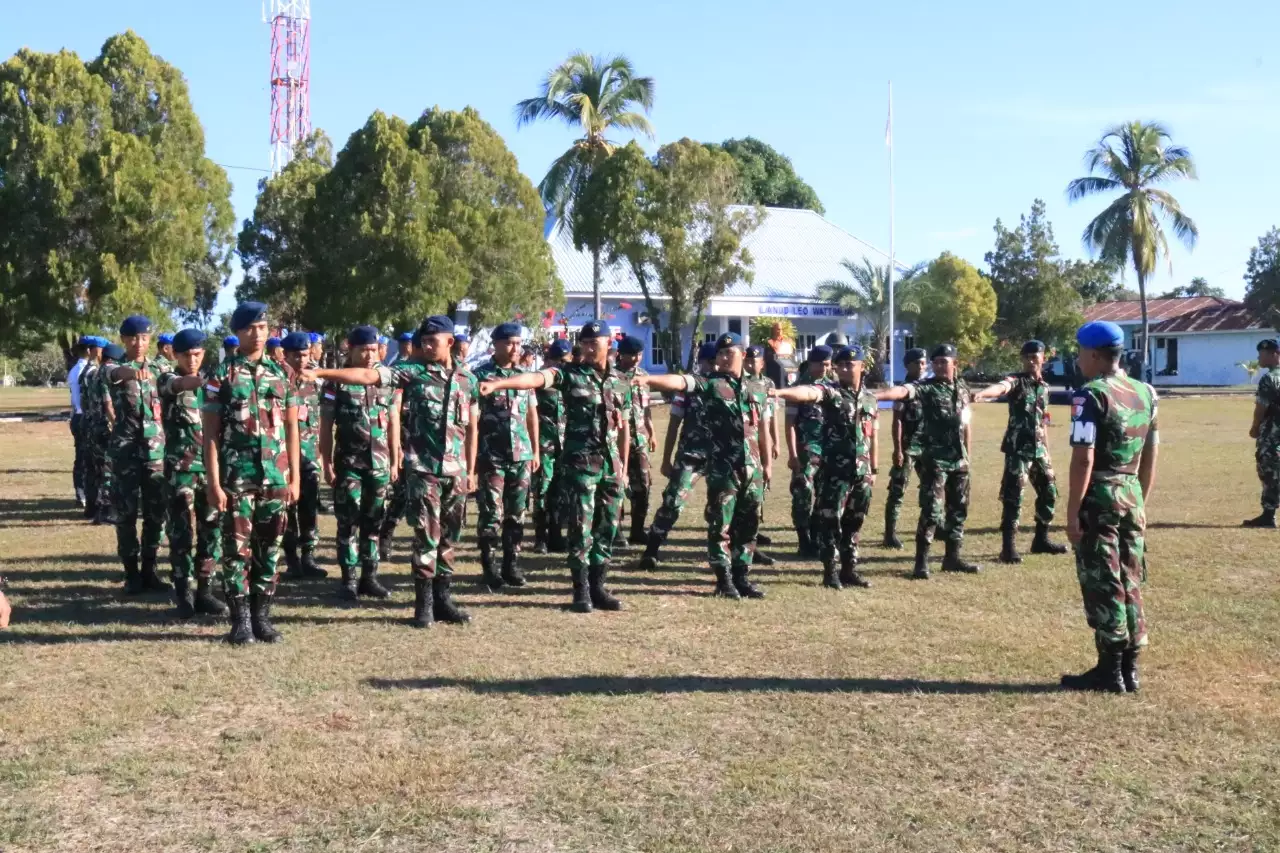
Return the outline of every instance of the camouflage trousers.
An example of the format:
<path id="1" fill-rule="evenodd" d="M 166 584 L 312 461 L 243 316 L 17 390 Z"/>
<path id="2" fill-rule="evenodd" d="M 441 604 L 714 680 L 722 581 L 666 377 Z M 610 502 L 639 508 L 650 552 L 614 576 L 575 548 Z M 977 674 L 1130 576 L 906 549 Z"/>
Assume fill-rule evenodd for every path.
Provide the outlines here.
<path id="1" fill-rule="evenodd" d="M 920 516 L 917 528 L 917 543 L 932 543 L 936 532 L 943 541 L 961 541 L 967 516 L 970 491 L 970 474 L 968 470 L 945 470 L 929 460 L 922 458 L 919 463 L 918 473 L 920 477 L 919 497 L 920 501 Z"/>
<path id="2" fill-rule="evenodd" d="M 392 537 L 399 522 L 406 517 L 408 502 L 408 486 L 406 474 L 406 470 L 402 468 L 399 478 L 391 484 L 380 534 L 381 539 L 388 540 Z"/>
<path id="3" fill-rule="evenodd" d="M 869 477 L 856 477 L 850 480 L 846 473 L 827 470 L 818 475 L 817 507 L 815 511 L 816 529 L 823 564 L 833 564 L 838 551 L 842 566 L 855 567 L 859 556 L 860 533 L 872 501 L 872 485 Z"/>
<path id="4" fill-rule="evenodd" d="M 631 448 L 628 463 L 628 483 L 626 495 L 630 502 L 633 519 L 633 530 L 642 529 L 648 510 L 652 486 L 651 463 L 647 444 L 643 446 L 637 446 L 633 444 Z M 624 521 L 628 513 L 625 500 L 619 520 L 619 528 L 625 527 Z"/>
<path id="5" fill-rule="evenodd" d="M 145 463 L 126 455 L 116 455 L 112 457 L 113 485 L 112 503 L 116 512 L 117 553 L 122 561 L 137 560 L 140 553 L 152 558 L 159 548 L 167 510 L 167 487 L 162 465 Z M 141 518 L 141 536 L 138 530 L 139 515 Z"/>
<path id="6" fill-rule="evenodd" d="M 379 541 L 390 485 L 390 472 L 386 470 L 360 470 L 343 468 L 336 472 L 334 482 L 334 503 L 337 522 L 337 546 L 339 566 L 345 570 L 355 569 L 363 561 L 371 561 L 376 564 L 379 558 Z"/>
<path id="7" fill-rule="evenodd" d="M 207 482 L 205 473 L 171 472 L 169 478 L 170 565 L 173 579 L 213 578 L 221 557 L 221 520 L 219 511 L 208 503 L 206 490 Z"/>
<path id="8" fill-rule="evenodd" d="M 1257 474 L 1262 485 L 1261 503 L 1263 510 L 1274 511 L 1280 508 L 1280 447 L 1259 442 L 1255 454 Z"/>
<path id="9" fill-rule="evenodd" d="M 919 478 L 919 458 L 915 456 L 904 455 L 904 465 L 892 465 L 889 473 L 885 511 L 886 521 L 896 524 L 910 480 L 911 469 L 915 468 Z"/>
<path id="10" fill-rule="evenodd" d="M 1035 492 L 1035 520 L 1037 524 L 1049 525 L 1054 517 L 1057 498 L 1056 480 L 1050 458 L 1046 456 L 1032 459 L 1006 454 L 1004 471 L 1000 489 L 1000 499 L 1005 507 L 1005 517 L 1016 528 L 1019 520 L 1025 478 L 1029 480 Z"/>
<path id="11" fill-rule="evenodd" d="M 801 468 L 793 471 L 790 483 L 790 490 L 792 498 L 792 521 L 797 530 L 808 530 L 811 524 L 815 506 L 816 488 L 816 480 L 821 464 L 820 448 L 801 448 L 798 458 Z"/>
<path id="12" fill-rule="evenodd" d="M 222 518 L 223 585 L 225 596 L 242 596 L 251 593 L 271 595 L 275 588 L 282 541 L 287 522 L 288 488 L 261 488 L 227 492 L 227 508 Z"/>
<path id="13" fill-rule="evenodd" d="M 114 482 L 112 460 L 106 444 L 105 426 L 99 426 L 97 434 L 90 441 L 90 456 L 89 481 L 87 489 L 89 505 L 95 508 L 98 514 L 105 515 L 111 510 L 114 490 Z"/>
<path id="14" fill-rule="evenodd" d="M 414 539 L 411 563 L 414 577 L 430 579 L 438 575 L 447 577 L 453 574 L 454 547 L 459 538 L 463 523 L 463 511 L 466 499 L 465 477 L 439 476 L 405 469 L 406 516 L 414 531 Z"/>
<path id="15" fill-rule="evenodd" d="M 664 542 L 677 522 L 684 506 L 699 479 L 702 477 L 705 463 L 685 460 L 676 462 L 670 479 L 663 493 L 662 504 L 656 512 L 649 532 L 650 538 L 657 534 L 660 543 Z"/>
<path id="16" fill-rule="evenodd" d="M 590 567 L 607 565 L 612 555 L 613 544 L 618 532 L 624 489 L 621 479 L 600 455 L 573 454 L 562 458 L 563 505 L 568 536 L 568 563 L 571 570 L 576 571 Z"/>
<path id="17" fill-rule="evenodd" d="M 727 472 L 709 473 L 707 477 L 707 504 L 705 515 L 707 526 L 708 557 L 711 568 L 716 571 L 750 567 L 754 557 L 761 507 L 764 497 L 763 475 L 758 467 Z"/>
<path id="18" fill-rule="evenodd" d="M 320 474 L 315 462 L 304 458 L 301 462 L 300 471 L 300 491 L 298 501 L 289 505 L 287 511 L 287 523 L 283 541 L 286 551 L 295 552 L 299 550 L 304 554 L 313 554 L 319 542 L 318 520 L 320 489 Z"/>
<path id="19" fill-rule="evenodd" d="M 1079 512 L 1083 538 L 1075 550 L 1078 575 L 1087 623 L 1095 631 L 1095 642 L 1100 650 L 1119 650 L 1147 645 L 1147 634 L 1140 587 L 1145 571 L 1144 541 L 1145 513 L 1141 487 L 1136 476 L 1127 475 L 1114 482 L 1094 482 L 1090 484 Z"/>
<path id="20" fill-rule="evenodd" d="M 72 434 L 74 449 L 73 474 L 73 489 L 84 490 L 88 455 L 88 441 L 85 435 L 85 430 L 83 425 L 85 420 L 83 414 L 73 414 L 70 420 L 70 429 Z"/>
<path id="21" fill-rule="evenodd" d="M 532 509 L 535 525 L 555 522 L 559 518 L 560 468 L 558 454 L 554 447 L 543 445 L 541 449 L 541 463 L 539 469 L 533 473 L 531 488 Z"/>
<path id="22" fill-rule="evenodd" d="M 492 547 L 500 541 L 504 550 L 510 549 L 512 553 L 518 553 L 522 541 L 529 501 L 532 463 L 528 461 L 498 464 L 482 459 L 478 464 L 478 486 L 476 499 L 478 512 L 477 538 L 480 543 Z"/>

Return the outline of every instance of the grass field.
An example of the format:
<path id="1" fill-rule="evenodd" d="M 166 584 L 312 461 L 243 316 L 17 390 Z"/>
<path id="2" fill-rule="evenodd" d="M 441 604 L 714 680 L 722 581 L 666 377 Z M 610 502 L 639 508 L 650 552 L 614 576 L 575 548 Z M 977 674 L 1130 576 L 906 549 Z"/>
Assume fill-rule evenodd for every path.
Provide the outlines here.
<path id="1" fill-rule="evenodd" d="M 0 413 L 33 413 L 50 414 L 60 411 L 70 411 L 69 389 L 65 388 L 19 387 L 0 388 Z"/>
<path id="2" fill-rule="evenodd" d="M 469 536 L 460 596 L 476 617 L 471 627 L 415 632 L 404 625 L 412 601 L 403 530 L 390 574 L 397 591 L 389 603 L 342 607 L 324 583 L 280 587 L 278 614 L 285 644 L 233 650 L 219 644 L 222 624 L 175 622 L 166 601 L 122 598 L 111 531 L 78 522 L 70 496 L 70 441 L 65 424 L 0 424 L 0 570 L 10 578 L 15 624 L 0 636 L 0 850 L 413 851 L 747 851 L 1280 850 L 1280 602 L 1275 531 L 1241 531 L 1239 521 L 1258 512 L 1247 400 L 1173 400 L 1162 405 L 1162 456 L 1156 500 L 1150 509 L 1148 612 L 1152 635 L 1140 697 L 1073 695 L 1057 691 L 1058 675 L 1090 666 L 1093 654 L 1070 558 L 1029 557 L 1023 567 L 996 566 L 1001 406 L 979 409 L 968 552 L 986 565 L 983 575 L 910 582 L 910 554 L 863 548 L 872 590 L 835 593 L 820 588 L 817 565 L 787 558 L 757 573 L 770 598 L 737 604 L 710 598 L 699 504 L 682 519 L 667 560 L 656 572 L 615 571 L 615 589 L 629 605 L 623 614 L 569 614 L 567 572 L 554 558 L 529 558 L 535 582 L 516 594 L 480 594 Z M 765 523 L 781 559 L 793 544 L 784 466 L 779 465 Z M 1065 477 L 1067 411 L 1054 409 L 1053 455 Z M 874 543 L 882 526 L 883 482 L 867 529 Z M 333 518 L 325 518 L 326 564 L 332 569 Z"/>

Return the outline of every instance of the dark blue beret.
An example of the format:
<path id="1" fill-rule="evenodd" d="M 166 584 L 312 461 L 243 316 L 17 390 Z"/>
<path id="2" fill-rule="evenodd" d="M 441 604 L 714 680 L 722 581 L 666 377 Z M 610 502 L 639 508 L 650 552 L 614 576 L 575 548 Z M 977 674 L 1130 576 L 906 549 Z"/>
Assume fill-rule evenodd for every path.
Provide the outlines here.
<path id="1" fill-rule="evenodd" d="M 598 320 L 592 320 L 582 326 L 579 335 L 579 340 L 586 340 L 600 338 L 609 338 L 611 335 L 609 325 L 605 322 Z"/>
<path id="2" fill-rule="evenodd" d="M 93 336 L 86 335 L 82 335 L 77 342 L 78 345 L 84 347 L 96 346 Z"/>
<path id="3" fill-rule="evenodd" d="M 320 333 L 315 332 L 308 333 L 309 343 L 313 344 L 322 342 L 324 339 L 324 335 Z"/>
<path id="4" fill-rule="evenodd" d="M 205 335 L 201 330 L 193 328 L 189 328 L 179 331 L 173 338 L 172 342 L 175 353 L 184 353 L 194 349 L 204 349 Z"/>
<path id="5" fill-rule="evenodd" d="M 572 346 L 568 340 L 563 338 L 557 338 L 551 342 L 547 349 L 546 354 L 550 356 L 557 356 L 562 358 L 571 352 Z"/>
<path id="6" fill-rule="evenodd" d="M 1280 350 L 1280 346 L 1275 339 L 1265 339 L 1257 344 L 1256 348 L 1258 352 L 1269 351 L 1275 351 Z"/>
<path id="7" fill-rule="evenodd" d="M 237 332 L 247 328 L 255 323 L 265 321 L 268 309 L 265 304 L 258 302 L 246 302 L 238 305 L 233 312 L 230 323 L 232 330 Z"/>
<path id="8" fill-rule="evenodd" d="M 238 347 L 239 341 L 238 336 L 234 335 L 224 337 L 223 342 L 223 346 L 227 348 L 232 347 Z"/>
<path id="9" fill-rule="evenodd" d="M 456 343 L 470 343 L 470 337 L 468 333 L 464 332 L 455 332 L 454 336 Z"/>
<path id="10" fill-rule="evenodd" d="M 378 343 L 379 336 L 375 327 L 367 325 L 363 325 L 352 328 L 347 337 L 347 341 L 350 346 L 363 346 L 372 345 Z"/>
<path id="11" fill-rule="evenodd" d="M 268 338 L 266 345 L 268 349 L 279 347 L 282 345 L 282 339 L 278 337 L 273 336 Z"/>
<path id="12" fill-rule="evenodd" d="M 116 361 L 122 361 L 125 357 L 125 350 L 119 344 L 108 344 L 103 350 L 102 356 L 106 359 Z"/>
<path id="13" fill-rule="evenodd" d="M 419 335 L 424 336 L 434 334 L 454 334 L 456 338 L 455 325 L 450 317 L 442 315 L 433 315 L 425 319 L 420 326 L 418 331 Z"/>
<path id="14" fill-rule="evenodd" d="M 172 333 L 165 333 L 159 334 L 157 340 L 160 345 L 169 344 L 173 344 L 175 340 L 175 335 Z"/>
<path id="15" fill-rule="evenodd" d="M 954 345 L 948 343 L 946 344 L 940 344 L 935 347 L 930 354 L 930 358 L 934 359 L 942 357 L 951 358 L 956 358 L 958 354 Z"/>
<path id="16" fill-rule="evenodd" d="M 750 345 L 745 351 L 745 355 L 750 358 L 764 358 L 764 347 L 761 345 Z"/>
<path id="17" fill-rule="evenodd" d="M 382 345 L 389 344 L 389 337 L 382 335 L 378 335 L 377 342 Z"/>
<path id="18" fill-rule="evenodd" d="M 300 352 L 308 350 L 311 344 L 310 335 L 304 332 L 292 332 L 282 340 L 281 345 L 286 352 Z"/>
<path id="19" fill-rule="evenodd" d="M 104 348 L 110 345 L 111 341 L 104 337 L 99 336 L 95 336 L 95 340 L 99 348 Z"/>
<path id="20" fill-rule="evenodd" d="M 742 346 L 742 340 L 740 335 L 730 332 L 726 332 L 718 337 L 715 343 L 717 351 Z"/>
<path id="21" fill-rule="evenodd" d="M 927 354 L 923 348 L 916 347 L 908 349 L 904 354 L 903 359 L 904 364 L 915 362 L 926 358 Z"/>
<path id="22" fill-rule="evenodd" d="M 1116 324 L 1108 321 L 1094 321 L 1085 324 L 1079 328 L 1076 335 L 1077 343 L 1083 348 L 1102 348 L 1123 346 L 1124 340 L 1123 330 Z"/>
<path id="23" fill-rule="evenodd" d="M 1041 341 L 1032 339 L 1024 343 L 1021 350 L 1021 355 L 1032 355 L 1046 352 L 1046 345 Z"/>
<path id="24" fill-rule="evenodd" d="M 807 360 L 811 363 L 820 363 L 829 360 L 832 356 L 832 352 L 831 348 L 825 345 L 817 345 L 810 349 Z"/>
<path id="25" fill-rule="evenodd" d="M 618 353 L 628 355 L 637 355 L 643 353 L 645 349 L 645 342 L 639 338 L 632 336 L 626 336 L 618 343 Z"/>
<path id="26" fill-rule="evenodd" d="M 833 362 L 851 362 L 855 361 L 859 362 L 864 361 L 864 353 L 862 347 L 856 344 L 852 344 L 839 348 L 833 357 Z"/>
<path id="27" fill-rule="evenodd" d="M 413 332 L 406 331 L 401 333 L 397 337 L 397 341 L 405 343 L 412 343 L 414 338 Z"/>
<path id="28" fill-rule="evenodd" d="M 715 342 L 707 342 L 700 345 L 697 354 L 697 361 L 715 361 L 717 349 Z"/>
<path id="29" fill-rule="evenodd" d="M 152 324 L 148 317 L 140 315 L 133 315 L 126 318 L 119 329 L 122 336 L 131 336 L 150 333 L 152 330 Z"/>
<path id="30" fill-rule="evenodd" d="M 507 322 L 499 325 L 494 328 L 491 335 L 491 340 L 495 342 L 502 340 L 517 339 L 522 337 L 522 331 L 521 326 L 517 323 L 511 322 Z"/>

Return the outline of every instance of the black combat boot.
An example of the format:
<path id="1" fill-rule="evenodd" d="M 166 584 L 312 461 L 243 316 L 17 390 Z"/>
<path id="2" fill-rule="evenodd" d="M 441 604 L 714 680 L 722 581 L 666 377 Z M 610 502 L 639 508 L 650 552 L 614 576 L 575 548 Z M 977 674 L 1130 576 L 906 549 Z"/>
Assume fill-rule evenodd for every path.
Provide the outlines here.
<path id="1" fill-rule="evenodd" d="M 618 611 L 623 609 L 623 604 L 605 586 L 607 575 L 607 565 L 590 566 L 589 575 L 589 592 L 591 602 L 594 608 L 603 611 Z"/>
<path id="2" fill-rule="evenodd" d="M 394 535 L 393 531 L 385 531 L 381 536 L 379 540 L 378 552 L 380 562 L 385 563 L 389 562 L 391 558 L 393 549 L 393 539 Z"/>
<path id="3" fill-rule="evenodd" d="M 773 544 L 773 538 L 763 533 L 758 533 L 756 539 L 757 544 L 762 545 L 769 545 Z"/>
<path id="4" fill-rule="evenodd" d="M 391 593 L 378 580 L 378 563 L 373 560 L 365 560 L 362 564 L 362 568 L 357 587 L 357 595 L 378 599 L 387 599 Z"/>
<path id="5" fill-rule="evenodd" d="M 125 580 L 124 581 L 124 591 L 126 595 L 137 595 L 146 592 L 146 588 L 142 581 L 142 577 L 138 565 L 138 559 L 135 557 L 124 559 Z"/>
<path id="6" fill-rule="evenodd" d="M 632 508 L 631 530 L 627 540 L 630 545 L 647 546 L 648 540 L 645 524 L 648 508 L 648 498 L 638 498 L 633 501 Z"/>
<path id="7" fill-rule="evenodd" d="M 150 592 L 168 592 L 171 588 L 170 584 L 161 579 L 156 570 L 158 555 L 154 552 L 142 554 L 140 577 L 144 590 Z"/>
<path id="8" fill-rule="evenodd" d="M 256 640 L 266 643 L 276 643 L 282 641 L 282 634 L 271 625 L 270 614 L 272 602 L 271 595 L 263 593 L 251 593 L 250 598 L 250 609 L 252 633 Z"/>
<path id="9" fill-rule="evenodd" d="M 844 586 L 863 588 L 870 588 L 871 584 L 861 574 L 857 569 L 857 557 L 856 552 L 846 558 L 842 556 L 839 580 Z"/>
<path id="10" fill-rule="evenodd" d="M 591 613 L 593 609 L 592 598 L 590 593 L 587 568 L 583 567 L 571 569 L 571 574 L 573 590 L 573 598 L 570 610 L 579 613 Z"/>
<path id="11" fill-rule="evenodd" d="M 308 548 L 303 550 L 299 563 L 300 570 L 302 579 L 322 579 L 327 578 L 327 571 L 317 565 L 315 561 L 314 552 Z"/>
<path id="12" fill-rule="evenodd" d="M 296 542 L 287 538 L 282 544 L 282 550 L 285 560 L 286 565 L 285 578 L 289 580 L 302 580 L 303 576 L 297 550 Z"/>
<path id="13" fill-rule="evenodd" d="M 495 570 L 493 562 L 493 542 L 484 541 L 479 544 L 480 560 L 482 571 L 482 581 L 491 593 L 501 589 L 504 583 L 500 574 Z"/>
<path id="14" fill-rule="evenodd" d="M 465 624 L 471 621 L 471 615 L 458 606 L 454 600 L 451 593 L 452 576 L 436 574 L 432 581 L 432 589 L 434 617 L 436 621 L 454 624 Z"/>
<path id="15" fill-rule="evenodd" d="M 341 566 L 341 578 L 338 593 L 339 598 L 346 601 L 355 601 L 358 597 L 358 585 L 355 567 Z"/>
<path id="16" fill-rule="evenodd" d="M 931 543 L 924 540 L 918 536 L 916 542 L 916 552 L 912 579 L 926 580 L 930 579 L 929 558 Z"/>
<path id="17" fill-rule="evenodd" d="M 798 537 L 798 546 L 797 553 L 801 558 L 810 559 L 816 559 L 820 556 L 816 539 L 811 535 L 810 531 L 806 526 L 798 529 L 797 533 Z"/>
<path id="18" fill-rule="evenodd" d="M 231 629 L 225 639 L 227 643 L 234 645 L 242 645 L 254 643 L 255 639 L 251 623 L 251 618 L 245 595 L 227 597 Z"/>
<path id="19" fill-rule="evenodd" d="M 178 618 L 188 619 L 195 615 L 195 611 L 189 577 L 175 577 L 173 585 Z"/>
<path id="20" fill-rule="evenodd" d="M 896 529 L 897 518 L 896 514 L 892 514 L 886 513 L 885 524 L 885 530 L 883 542 L 883 547 L 894 550 L 904 550 L 904 544 L 897 534 Z"/>
<path id="21" fill-rule="evenodd" d="M 228 611 L 227 607 L 213 595 L 211 588 L 211 578 L 207 577 L 198 577 L 194 601 L 194 610 L 196 614 L 218 616 L 225 616 Z"/>
<path id="22" fill-rule="evenodd" d="M 773 566 L 776 561 L 772 556 L 757 549 L 754 554 L 753 560 L 753 564 L 757 564 L 761 566 Z"/>
<path id="23" fill-rule="evenodd" d="M 643 570 L 652 570 L 656 568 L 658 564 L 659 552 L 665 538 L 659 533 L 651 529 L 648 534 L 646 549 L 640 561 L 640 568 Z"/>
<path id="24" fill-rule="evenodd" d="M 1242 522 L 1242 527 L 1257 528 L 1266 528 L 1273 529 L 1277 527 L 1275 515 L 1275 510 L 1263 510 L 1259 516 Z"/>
<path id="25" fill-rule="evenodd" d="M 1067 553 L 1068 549 L 1065 545 L 1052 542 L 1048 537 L 1048 525 L 1037 522 L 1033 541 L 1031 547 L 1031 553 L 1036 554 L 1061 555 Z"/>
<path id="26" fill-rule="evenodd" d="M 430 628 L 434 623 L 434 609 L 432 605 L 431 580 L 415 575 L 414 581 L 415 585 L 415 597 L 414 614 L 410 624 L 416 628 Z"/>
<path id="27" fill-rule="evenodd" d="M 534 532 L 534 539 L 533 552 L 540 555 L 548 553 L 546 523 L 546 515 L 544 511 L 535 510 L 533 514 Z"/>
<path id="28" fill-rule="evenodd" d="M 834 559 L 828 561 L 824 561 L 823 572 L 823 580 L 822 585 L 827 588 L 837 590 L 843 589 L 838 570 L 835 563 Z"/>
<path id="29" fill-rule="evenodd" d="M 741 595 L 731 579 L 729 570 L 724 567 L 715 567 L 716 584 L 713 595 L 733 600 L 740 600 Z"/>
<path id="30" fill-rule="evenodd" d="M 518 564 L 518 552 L 514 543 L 504 543 L 501 579 L 505 585 L 515 588 L 525 587 L 527 582 Z"/>
<path id="31" fill-rule="evenodd" d="M 1130 693 L 1138 693 L 1140 688 L 1138 661 L 1140 649 L 1134 648 L 1126 648 L 1122 654 L 1121 663 L 1121 672 L 1126 691 Z"/>
<path id="32" fill-rule="evenodd" d="M 547 511 L 547 529 L 546 538 L 548 550 L 554 553 L 564 553 L 568 550 L 566 541 L 563 535 L 563 529 L 559 512 L 554 509 Z"/>
<path id="33" fill-rule="evenodd" d="M 1125 684 L 1122 673 L 1122 655 L 1121 651 L 1100 649 L 1098 653 L 1098 662 L 1092 669 L 1077 675 L 1063 675 L 1060 682 L 1063 689 L 1079 691 L 1093 691 L 1120 694 L 1125 693 Z"/>
<path id="34" fill-rule="evenodd" d="M 765 592 L 760 587 L 749 580 L 749 567 L 737 565 L 732 567 L 732 584 L 742 598 L 751 599 L 761 599 L 765 597 Z"/>
<path id="35" fill-rule="evenodd" d="M 1016 544 L 1016 529 L 1012 524 L 1002 524 L 1001 530 L 1002 538 L 1002 547 L 999 559 L 1000 562 L 1006 564 L 1022 564 L 1022 558 L 1017 549 Z"/>
<path id="36" fill-rule="evenodd" d="M 941 571 L 948 572 L 974 574 L 979 573 L 982 568 L 978 565 L 966 562 L 961 557 L 961 541 L 957 539 L 951 539 L 946 542 L 944 558 Z"/>

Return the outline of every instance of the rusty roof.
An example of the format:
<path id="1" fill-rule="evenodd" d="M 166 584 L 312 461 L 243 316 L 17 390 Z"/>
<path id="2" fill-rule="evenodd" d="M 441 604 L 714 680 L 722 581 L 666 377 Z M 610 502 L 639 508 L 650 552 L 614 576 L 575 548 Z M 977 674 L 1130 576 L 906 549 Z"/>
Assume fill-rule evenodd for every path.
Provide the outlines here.
<path id="1" fill-rule="evenodd" d="M 1149 299 L 1147 302 L 1149 322 L 1154 324 L 1163 322 L 1195 312 L 1241 306 L 1239 302 L 1223 298 L 1213 297 L 1183 297 L 1164 299 Z M 1135 300 L 1100 302 L 1086 308 L 1084 313 L 1086 321 L 1108 321 L 1118 323 L 1133 323 L 1141 321 L 1141 303 Z"/>
<path id="2" fill-rule="evenodd" d="M 1170 318 L 1152 326 L 1151 333 L 1156 334 L 1271 330 L 1261 319 L 1252 314 L 1241 302 L 1218 306 L 1211 306 Z"/>

